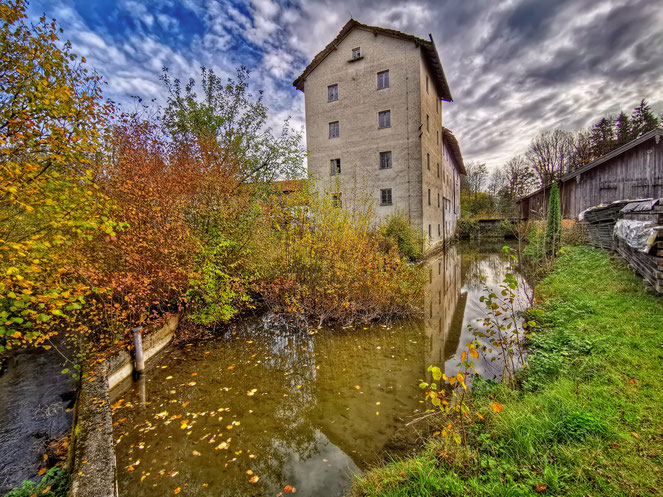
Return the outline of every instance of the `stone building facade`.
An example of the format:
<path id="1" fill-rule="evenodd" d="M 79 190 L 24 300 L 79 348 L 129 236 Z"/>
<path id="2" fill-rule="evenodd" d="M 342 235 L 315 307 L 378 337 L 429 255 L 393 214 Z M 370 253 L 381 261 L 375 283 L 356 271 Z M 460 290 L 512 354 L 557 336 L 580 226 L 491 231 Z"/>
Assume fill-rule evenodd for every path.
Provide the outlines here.
<path id="1" fill-rule="evenodd" d="M 364 25 L 351 19 L 332 42 L 317 55 L 293 84 L 305 93 L 306 129 L 309 175 L 316 181 L 316 188 L 333 197 L 346 209 L 372 202 L 376 222 L 395 212 L 408 218 L 411 224 L 421 230 L 432 244 L 451 238 L 455 234 L 456 219 L 460 214 L 460 175 L 465 173 L 458 142 L 450 131 L 442 126 L 442 101 L 453 101 L 434 42 L 388 29 Z"/>

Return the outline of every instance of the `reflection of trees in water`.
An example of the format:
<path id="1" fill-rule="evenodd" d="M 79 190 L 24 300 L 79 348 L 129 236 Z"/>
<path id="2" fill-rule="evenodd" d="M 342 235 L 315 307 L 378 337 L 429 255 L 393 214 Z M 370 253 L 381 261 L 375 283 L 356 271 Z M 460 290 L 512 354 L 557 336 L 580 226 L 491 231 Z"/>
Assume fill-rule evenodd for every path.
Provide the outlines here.
<path id="1" fill-rule="evenodd" d="M 462 286 L 473 292 L 483 290 L 484 280 L 497 284 L 504 279 L 508 268 L 504 261 L 504 256 L 502 253 L 502 247 L 506 244 L 487 244 L 465 243 L 461 245 Z"/>

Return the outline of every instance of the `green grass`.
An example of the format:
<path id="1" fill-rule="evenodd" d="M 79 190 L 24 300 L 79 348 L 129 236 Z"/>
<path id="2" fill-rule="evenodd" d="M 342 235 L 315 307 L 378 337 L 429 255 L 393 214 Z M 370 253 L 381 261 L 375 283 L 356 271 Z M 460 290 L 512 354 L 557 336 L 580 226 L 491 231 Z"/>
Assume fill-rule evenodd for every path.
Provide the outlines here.
<path id="1" fill-rule="evenodd" d="M 417 456 L 391 462 L 366 473 L 352 488 L 352 495 L 399 496 L 521 496 L 525 495 L 612 496 L 663 495 L 663 298 L 646 292 L 641 281 L 624 263 L 601 251 L 585 247 L 565 247 L 550 273 L 541 283 L 537 290 L 543 302 L 534 313 L 539 324 L 530 344 L 530 361 L 520 375 L 520 389 L 478 381 L 473 393 L 472 407 L 485 413 L 485 421 L 472 425 L 471 452 L 433 435 Z M 489 412 L 492 396 L 504 406 L 500 414 Z"/>

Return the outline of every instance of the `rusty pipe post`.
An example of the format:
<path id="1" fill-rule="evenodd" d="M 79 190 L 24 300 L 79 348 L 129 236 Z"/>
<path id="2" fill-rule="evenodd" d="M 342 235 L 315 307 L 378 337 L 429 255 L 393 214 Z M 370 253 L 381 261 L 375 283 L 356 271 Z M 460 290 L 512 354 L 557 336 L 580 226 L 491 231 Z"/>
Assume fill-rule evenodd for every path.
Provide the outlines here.
<path id="1" fill-rule="evenodd" d="M 134 340 L 135 363 L 134 372 L 136 377 L 140 377 L 144 370 L 144 359 L 142 343 L 142 334 L 143 326 L 132 328 Z"/>

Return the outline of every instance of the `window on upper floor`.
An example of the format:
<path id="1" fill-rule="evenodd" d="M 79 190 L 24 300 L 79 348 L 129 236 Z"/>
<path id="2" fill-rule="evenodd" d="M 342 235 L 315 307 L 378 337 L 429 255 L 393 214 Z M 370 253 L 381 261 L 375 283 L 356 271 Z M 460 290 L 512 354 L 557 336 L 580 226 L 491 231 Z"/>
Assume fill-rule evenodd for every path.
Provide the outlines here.
<path id="1" fill-rule="evenodd" d="M 425 82 L 425 86 L 427 94 L 429 93 L 429 78 L 427 74 Z"/>
<path id="2" fill-rule="evenodd" d="M 440 195 L 438 192 L 437 197 L 437 207 L 439 208 L 441 206 L 440 203 Z"/>
<path id="3" fill-rule="evenodd" d="M 379 121 L 378 126 L 381 130 L 383 128 L 387 128 L 391 127 L 390 115 L 390 111 L 388 110 L 386 111 L 382 111 L 378 113 L 378 115 Z"/>
<path id="4" fill-rule="evenodd" d="M 387 71 L 378 72 L 377 75 L 377 90 L 382 89 L 389 88 L 390 85 L 389 80 L 389 70 L 385 70 Z"/>
<path id="5" fill-rule="evenodd" d="M 339 97 L 338 86 L 338 84 L 336 84 L 328 86 L 328 102 L 330 102 L 337 101 Z"/>
<path id="6" fill-rule="evenodd" d="M 339 122 L 337 121 L 333 122 L 329 122 L 329 137 L 330 139 L 340 137 L 340 133 Z"/>
<path id="7" fill-rule="evenodd" d="M 341 163 L 340 159 L 331 159 L 330 162 L 330 173 L 332 176 L 341 174 Z"/>
<path id="8" fill-rule="evenodd" d="M 340 193 L 337 193 L 331 194 L 332 201 L 332 205 L 335 207 L 342 207 L 342 193 L 338 192 Z"/>
<path id="9" fill-rule="evenodd" d="M 436 111 L 439 115 L 440 103 L 440 102 L 437 98 L 436 100 Z"/>
<path id="10" fill-rule="evenodd" d="M 439 145 L 439 131 L 436 131 L 436 144 Z"/>
<path id="11" fill-rule="evenodd" d="M 360 47 L 358 47 L 352 49 L 352 59 L 357 59 L 361 57 L 361 52 Z"/>
<path id="12" fill-rule="evenodd" d="M 390 188 L 380 189 L 380 204 L 383 205 L 392 205 L 392 189 Z"/>
<path id="13" fill-rule="evenodd" d="M 437 176 L 439 179 L 440 175 L 440 165 L 441 164 L 437 163 Z"/>
<path id="14" fill-rule="evenodd" d="M 428 113 L 426 116 L 426 126 L 427 132 L 430 132 L 430 121 Z"/>
<path id="15" fill-rule="evenodd" d="M 388 151 L 384 152 L 380 152 L 380 158 L 379 169 L 391 169 L 392 167 L 392 153 L 391 151 Z"/>
<path id="16" fill-rule="evenodd" d="M 431 190 L 429 189 L 427 190 L 428 194 L 428 204 L 430 207 L 431 203 Z"/>
<path id="17" fill-rule="evenodd" d="M 431 171 L 430 170 L 430 155 L 431 154 L 427 153 L 427 170 Z"/>

